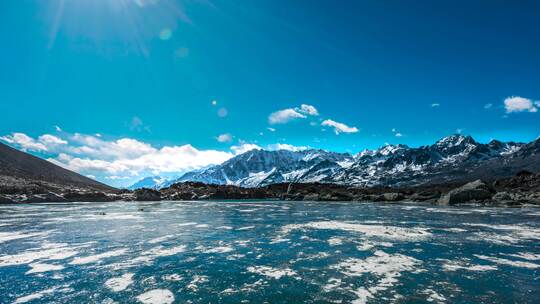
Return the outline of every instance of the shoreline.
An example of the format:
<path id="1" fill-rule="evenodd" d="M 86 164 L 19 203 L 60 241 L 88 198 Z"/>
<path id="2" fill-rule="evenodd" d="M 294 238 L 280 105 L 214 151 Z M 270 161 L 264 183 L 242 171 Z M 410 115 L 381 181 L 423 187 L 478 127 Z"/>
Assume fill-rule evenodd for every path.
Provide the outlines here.
<path id="1" fill-rule="evenodd" d="M 335 184 L 313 183 L 287 183 L 273 184 L 256 188 L 245 188 L 229 185 L 206 184 L 197 182 L 186 182 L 174 184 L 169 187 L 158 190 L 146 188 L 134 190 L 118 190 L 108 191 L 72 186 L 67 187 L 49 183 L 23 180 L 0 187 L 0 204 L 34 203 L 53 202 L 103 202 L 126 201 L 197 201 L 220 200 L 274 200 L 297 201 L 326 201 L 330 202 L 343 201 L 390 203 L 403 202 L 407 201 L 435 205 L 455 205 L 474 204 L 478 206 L 496 206 L 517 207 L 525 205 L 540 206 L 540 174 L 523 171 L 512 177 L 490 181 L 479 180 L 459 183 L 455 182 L 450 183 L 397 188 L 385 187 L 360 188 Z"/>

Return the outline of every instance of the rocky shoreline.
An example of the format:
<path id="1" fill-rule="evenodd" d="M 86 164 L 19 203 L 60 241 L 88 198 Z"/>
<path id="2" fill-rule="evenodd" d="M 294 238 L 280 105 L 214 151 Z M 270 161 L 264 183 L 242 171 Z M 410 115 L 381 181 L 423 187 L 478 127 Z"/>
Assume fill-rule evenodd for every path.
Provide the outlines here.
<path id="1" fill-rule="evenodd" d="M 149 189 L 104 191 L 103 189 L 83 188 L 75 186 L 62 186 L 47 182 L 27 180 L 4 176 L 0 176 L 0 203 L 76 202 L 135 201 L 236 199 L 240 200 L 259 199 L 310 201 L 357 201 L 392 202 L 409 201 L 443 205 L 477 204 L 491 206 L 505 206 L 540 205 L 540 174 L 523 171 L 512 177 L 490 181 L 478 180 L 466 183 L 453 183 L 397 188 L 384 187 L 362 188 L 332 184 L 310 183 L 280 183 L 257 188 L 245 188 L 228 185 L 207 184 L 196 182 L 189 182 L 177 183 L 160 190 Z"/>

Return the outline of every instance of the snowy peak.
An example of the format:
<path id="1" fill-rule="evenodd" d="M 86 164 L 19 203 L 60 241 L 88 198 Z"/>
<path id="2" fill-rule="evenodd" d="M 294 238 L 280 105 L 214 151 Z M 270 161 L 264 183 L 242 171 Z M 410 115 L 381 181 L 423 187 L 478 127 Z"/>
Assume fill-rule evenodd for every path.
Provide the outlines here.
<path id="1" fill-rule="evenodd" d="M 448 136 L 441 139 L 435 143 L 436 146 L 441 147 L 445 147 L 449 148 L 458 146 L 469 145 L 477 145 L 478 143 L 470 136 L 466 136 L 459 134 L 454 134 L 449 136 Z"/>
<path id="2" fill-rule="evenodd" d="M 162 185 L 168 181 L 164 178 L 159 176 L 149 176 L 151 177 L 146 177 L 140 180 L 127 188 L 127 189 L 132 190 L 143 188 L 148 188 L 157 189 L 161 188 Z"/>
<path id="3" fill-rule="evenodd" d="M 330 162 L 333 166 L 342 167 L 338 164 L 346 165 L 354 160 L 351 155 L 344 153 L 338 153 L 314 149 L 300 151 L 280 150 L 273 151 L 261 150 L 252 150 L 232 158 L 221 164 L 193 174 L 187 174 L 177 181 L 196 181 L 208 183 L 223 184 L 229 184 L 247 187 L 253 187 L 282 182 L 295 182 L 304 177 L 311 168 L 322 162 Z"/>
<path id="4" fill-rule="evenodd" d="M 381 148 L 376 151 L 376 154 L 380 154 L 385 156 L 392 155 L 399 153 L 409 148 L 408 146 L 400 144 L 396 145 L 387 145 Z"/>
<path id="5" fill-rule="evenodd" d="M 431 182 L 441 182 L 468 177 L 474 170 L 495 164 L 504 163 L 513 158 L 525 159 L 523 155 L 535 155 L 540 153 L 540 139 L 527 145 L 518 143 L 494 141 L 484 144 L 477 142 L 470 136 L 455 134 L 443 138 L 431 145 L 414 148 L 403 145 L 386 145 L 374 150 L 365 150 L 353 156 L 346 153 L 338 153 L 317 149 L 297 151 L 283 150 L 270 151 L 264 150 L 252 150 L 236 156 L 222 164 L 190 172 L 173 182 L 192 181 L 216 184 L 227 184 L 248 187 L 266 186 L 273 183 L 292 182 L 304 183 L 313 182 L 334 183 L 358 186 L 401 186 L 414 185 Z M 164 184 L 169 185 L 174 182 Z"/>

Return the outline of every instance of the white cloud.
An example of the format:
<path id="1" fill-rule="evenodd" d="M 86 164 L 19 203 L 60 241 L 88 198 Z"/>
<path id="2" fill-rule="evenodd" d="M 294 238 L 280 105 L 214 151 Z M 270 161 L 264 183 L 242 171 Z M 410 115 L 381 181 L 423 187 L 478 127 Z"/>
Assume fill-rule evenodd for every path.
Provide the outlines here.
<path id="1" fill-rule="evenodd" d="M 146 143 L 141 142 L 135 139 L 127 138 L 123 138 L 113 141 L 108 141 L 104 140 L 100 137 L 76 133 L 70 137 L 70 139 L 74 145 L 70 145 L 65 152 L 71 154 L 81 155 L 109 160 L 115 159 L 134 158 L 147 154 L 154 153 L 158 150 L 157 149 Z"/>
<path id="2" fill-rule="evenodd" d="M 484 105 L 484 109 L 488 109 L 492 108 L 493 104 L 491 103 L 486 104 Z"/>
<path id="3" fill-rule="evenodd" d="M 185 145 L 181 146 L 166 146 L 160 149 L 154 149 L 150 152 L 136 157 L 119 157 L 113 160 L 99 159 L 87 157 L 75 157 L 62 152 L 53 162 L 74 171 L 85 174 L 93 174 L 97 175 L 110 174 L 120 176 L 136 176 L 153 174 L 177 172 L 179 173 L 203 167 L 210 165 L 219 164 L 231 158 L 233 154 L 229 152 L 210 150 L 199 150 L 190 145 Z"/>
<path id="4" fill-rule="evenodd" d="M 216 139 L 217 141 L 223 143 L 227 142 L 231 142 L 232 140 L 232 135 L 228 133 L 227 133 L 217 136 Z"/>
<path id="5" fill-rule="evenodd" d="M 300 118 L 306 118 L 306 116 L 298 112 L 294 109 L 289 108 L 271 113 L 269 117 L 268 118 L 268 122 L 271 124 L 283 124 L 295 119 Z"/>
<path id="6" fill-rule="evenodd" d="M 40 136 L 39 136 L 38 140 L 42 143 L 46 145 L 63 145 L 68 143 L 67 141 L 63 140 L 58 137 L 49 134 L 45 134 Z"/>
<path id="7" fill-rule="evenodd" d="M 438 103 L 433 103 L 432 102 L 431 107 L 438 107 L 441 105 Z"/>
<path id="8" fill-rule="evenodd" d="M 267 130 L 271 132 L 275 132 L 277 130 L 274 128 L 268 127 Z"/>
<path id="9" fill-rule="evenodd" d="M 296 110 L 304 114 L 310 115 L 313 116 L 317 116 L 319 115 L 318 111 L 314 106 L 305 104 L 302 104 L 299 109 L 297 108 Z"/>
<path id="10" fill-rule="evenodd" d="M 87 176 L 91 175 L 102 181 L 107 181 L 117 185 L 126 185 L 133 182 L 141 176 L 155 175 L 162 173 L 180 174 L 184 172 L 212 165 L 219 164 L 234 156 L 233 152 L 229 151 L 207 150 L 199 150 L 190 145 L 176 146 L 165 146 L 161 148 L 156 148 L 149 144 L 130 138 L 124 138 L 108 141 L 91 135 L 79 134 L 64 134 L 62 138 L 48 134 L 40 135 L 37 140 L 23 133 L 12 133 L 14 134 L 0 137 L 0 139 L 24 151 L 35 151 L 43 153 L 49 156 L 48 160 L 60 166 Z M 110 178 L 114 176 L 119 178 Z"/>
<path id="11" fill-rule="evenodd" d="M 504 105 L 507 113 L 520 112 L 524 112 L 524 111 L 533 113 L 538 111 L 534 104 L 538 106 L 538 102 L 534 103 L 531 99 L 515 96 L 511 96 L 513 97 L 507 97 L 504 101 Z"/>
<path id="12" fill-rule="evenodd" d="M 241 143 L 241 144 L 229 147 L 234 152 L 234 154 L 237 155 L 247 152 L 251 150 L 257 149 L 258 150 L 262 149 L 262 148 L 255 144 L 247 143 Z"/>
<path id="13" fill-rule="evenodd" d="M 396 128 L 392 128 L 391 130 L 395 137 L 402 137 L 403 135 L 402 133 L 398 132 L 398 130 Z"/>
<path id="14" fill-rule="evenodd" d="M 125 176 L 121 176 L 113 175 L 111 176 L 106 176 L 105 179 L 114 180 L 123 180 L 128 179 L 131 177 Z"/>
<path id="15" fill-rule="evenodd" d="M 336 134 L 343 133 L 355 133 L 359 131 L 356 127 L 350 127 L 342 123 L 337 122 L 329 119 L 325 120 L 321 123 L 321 126 L 326 126 L 333 127 Z"/>
<path id="16" fill-rule="evenodd" d="M 56 128 L 54 129 L 58 132 L 61 132 L 63 130 L 57 125 L 53 126 Z"/>
<path id="17" fill-rule="evenodd" d="M 301 151 L 309 149 L 309 147 L 303 146 L 296 146 L 288 144 L 281 143 L 277 143 L 275 144 L 271 144 L 267 146 L 267 149 L 272 150 L 282 150 L 297 151 Z"/>
<path id="18" fill-rule="evenodd" d="M 23 133 L 12 133 L 12 135 L 8 135 L 0 137 L 0 140 L 4 141 L 10 144 L 18 146 L 22 151 L 28 151 L 43 152 L 48 150 L 45 144 L 37 141 L 33 138 Z"/>

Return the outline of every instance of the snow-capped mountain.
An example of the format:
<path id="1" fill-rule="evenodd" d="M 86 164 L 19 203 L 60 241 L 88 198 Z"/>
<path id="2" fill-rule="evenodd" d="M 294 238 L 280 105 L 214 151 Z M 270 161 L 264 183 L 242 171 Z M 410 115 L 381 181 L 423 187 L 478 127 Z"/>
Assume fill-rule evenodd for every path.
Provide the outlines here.
<path id="1" fill-rule="evenodd" d="M 467 179 L 466 175 L 484 163 L 491 160 L 500 159 L 519 151 L 523 144 L 510 142 L 506 143 L 495 141 L 485 144 L 478 143 L 471 136 L 451 135 L 438 141 L 433 145 L 416 148 L 410 148 L 404 145 L 386 146 L 374 151 L 365 151 L 357 155 L 353 165 L 333 176 L 329 177 L 324 181 L 363 186 L 375 186 L 379 185 L 390 186 L 413 185 L 431 182 Z"/>
<path id="2" fill-rule="evenodd" d="M 159 176 L 149 176 L 151 177 L 146 177 L 138 181 L 132 185 L 128 187 L 127 188 L 127 189 L 132 190 L 143 188 L 147 188 L 158 189 L 162 188 L 164 183 L 168 181 L 167 179 Z"/>
<path id="3" fill-rule="evenodd" d="M 318 181 L 328 176 L 352 163 L 354 159 L 350 154 L 344 153 L 337 153 L 320 150 L 311 149 L 311 150 L 296 151 L 282 150 L 273 151 L 259 150 L 252 150 L 237 156 L 221 164 L 196 173 L 188 173 L 176 180 L 174 182 L 191 181 L 197 181 L 206 183 L 223 184 L 229 184 L 247 187 L 253 187 L 283 182 Z"/>
<path id="4" fill-rule="evenodd" d="M 452 135 L 441 139 L 432 145 L 413 148 L 403 145 L 387 145 L 375 150 L 365 150 L 353 156 L 347 153 L 338 153 L 315 149 L 299 151 L 280 150 L 276 151 L 252 150 L 237 156 L 219 165 L 186 173 L 180 178 L 152 185 L 151 187 L 166 187 L 178 182 L 193 181 L 217 184 L 228 184 L 246 187 L 257 187 L 274 183 L 289 182 L 307 183 L 312 182 L 333 183 L 360 186 L 404 186 L 462 180 L 485 177 L 510 175 L 521 169 L 540 169 L 540 139 L 528 144 L 509 142 L 492 141 L 486 144 L 478 143 L 471 136 Z"/>

